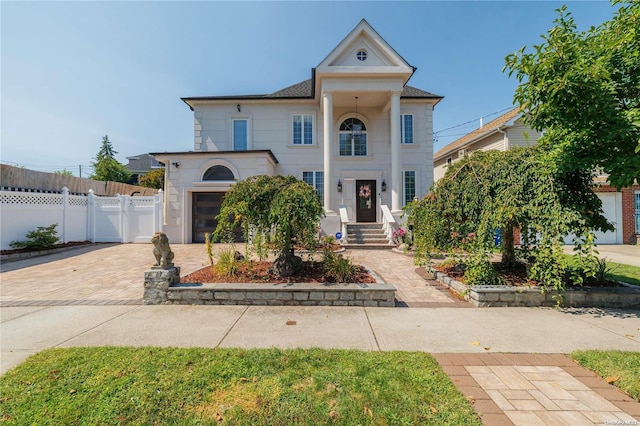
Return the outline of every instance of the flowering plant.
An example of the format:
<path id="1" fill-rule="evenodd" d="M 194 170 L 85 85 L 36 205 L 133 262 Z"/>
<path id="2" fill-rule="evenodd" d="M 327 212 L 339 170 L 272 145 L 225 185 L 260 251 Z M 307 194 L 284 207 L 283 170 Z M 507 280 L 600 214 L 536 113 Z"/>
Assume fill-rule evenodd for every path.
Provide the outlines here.
<path id="1" fill-rule="evenodd" d="M 408 237 L 407 232 L 404 228 L 400 227 L 397 230 L 393 231 L 393 235 L 392 233 L 393 238 L 397 244 L 402 244 L 407 243 L 407 241 Z"/>
<path id="2" fill-rule="evenodd" d="M 369 185 L 361 185 L 359 189 L 359 197 L 365 199 L 370 198 L 371 194 L 371 190 Z"/>

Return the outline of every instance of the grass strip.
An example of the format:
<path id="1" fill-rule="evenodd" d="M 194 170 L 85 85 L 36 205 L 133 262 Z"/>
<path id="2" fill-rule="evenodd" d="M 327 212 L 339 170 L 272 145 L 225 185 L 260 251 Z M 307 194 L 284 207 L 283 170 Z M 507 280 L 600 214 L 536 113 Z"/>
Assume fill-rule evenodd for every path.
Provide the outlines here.
<path id="1" fill-rule="evenodd" d="M 614 262 L 608 261 L 606 263 L 610 266 L 611 270 L 610 274 L 612 278 L 617 281 L 621 281 L 626 283 L 640 286 L 640 267 L 622 264 Z"/>
<path id="2" fill-rule="evenodd" d="M 640 352 L 609 351 L 589 350 L 571 352 L 571 357 L 585 367 L 611 382 L 637 400 L 640 401 Z"/>
<path id="3" fill-rule="evenodd" d="M 204 349 L 101 347 L 86 348 L 49 349 L 35 355 L 0 378 L 0 419 L 7 424 L 208 424 L 309 424 L 377 425 L 394 424 L 481 425 L 480 421 L 467 400 L 459 393 L 431 355 L 417 352 L 366 352 L 351 350 L 291 349 Z"/>

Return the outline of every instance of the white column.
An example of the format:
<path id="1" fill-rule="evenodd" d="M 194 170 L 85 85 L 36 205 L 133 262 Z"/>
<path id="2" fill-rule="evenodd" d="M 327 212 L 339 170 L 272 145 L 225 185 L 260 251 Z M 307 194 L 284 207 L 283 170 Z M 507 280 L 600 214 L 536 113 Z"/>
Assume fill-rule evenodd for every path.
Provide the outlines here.
<path id="1" fill-rule="evenodd" d="M 400 93 L 396 92 L 391 94 L 390 123 L 391 162 L 391 209 L 393 213 L 400 212 L 402 208 L 401 204 L 402 178 L 401 144 L 400 123 Z"/>
<path id="2" fill-rule="evenodd" d="M 324 167 L 323 171 L 324 177 L 324 204 L 325 212 L 330 213 L 334 213 L 331 209 L 331 201 L 334 188 L 332 180 L 332 161 L 333 139 L 333 107 L 332 92 L 323 92 L 323 110 L 324 132 Z"/>

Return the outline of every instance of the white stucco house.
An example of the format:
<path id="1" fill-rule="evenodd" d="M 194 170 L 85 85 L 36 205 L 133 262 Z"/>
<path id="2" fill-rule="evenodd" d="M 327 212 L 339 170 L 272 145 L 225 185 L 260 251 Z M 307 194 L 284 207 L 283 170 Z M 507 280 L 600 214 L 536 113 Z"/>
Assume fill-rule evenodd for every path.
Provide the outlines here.
<path id="1" fill-rule="evenodd" d="M 225 193 L 237 181 L 256 175 L 294 175 L 317 188 L 327 215 L 321 223 L 323 234 L 334 234 L 341 230 L 340 211 L 347 214 L 349 223 L 381 222 L 384 210 L 399 218 L 406 202 L 426 194 L 433 182 L 433 108 L 443 97 L 407 85 L 416 69 L 402 57 L 363 19 L 311 72 L 311 78 L 270 94 L 189 97 L 182 99 L 194 113 L 194 142 L 193 151 L 153 153 L 156 159 L 165 164 L 165 232 L 173 243 L 202 242 L 205 233 L 216 227 L 215 219 Z"/>

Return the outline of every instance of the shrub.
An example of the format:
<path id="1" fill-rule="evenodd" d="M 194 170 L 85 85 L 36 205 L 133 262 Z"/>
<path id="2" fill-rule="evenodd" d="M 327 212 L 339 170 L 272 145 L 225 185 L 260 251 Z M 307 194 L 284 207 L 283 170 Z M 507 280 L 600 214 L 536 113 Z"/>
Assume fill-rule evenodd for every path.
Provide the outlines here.
<path id="1" fill-rule="evenodd" d="M 359 271 L 358 267 L 354 265 L 351 259 L 346 258 L 331 251 L 326 250 L 323 252 L 324 262 L 325 274 L 339 282 L 347 283 L 356 281 L 356 277 Z"/>
<path id="2" fill-rule="evenodd" d="M 214 272 L 224 276 L 233 276 L 237 275 L 240 267 L 244 261 L 244 257 L 232 247 L 220 250 L 218 254 L 218 260 L 213 266 Z"/>
<path id="3" fill-rule="evenodd" d="M 27 241 L 12 241 L 9 245 L 13 248 L 42 249 L 50 248 L 56 244 L 59 240 L 56 229 L 58 223 L 45 227 L 39 226 L 36 230 L 30 231 L 26 234 Z"/>

